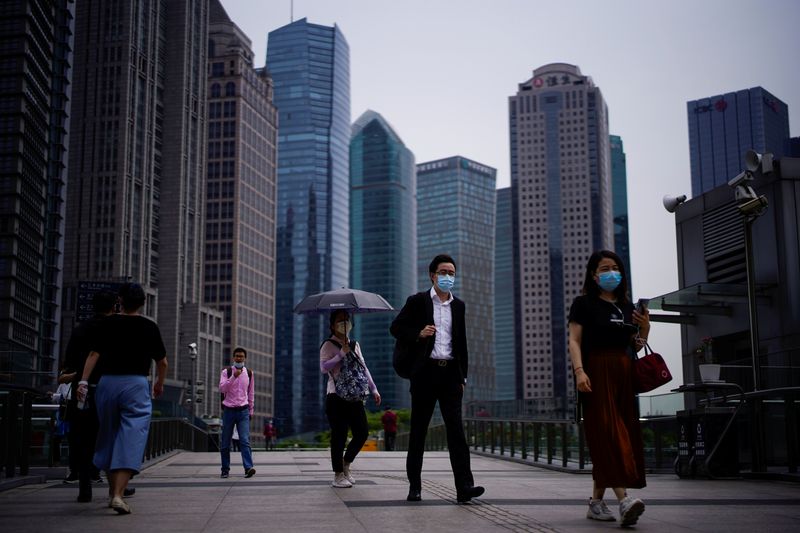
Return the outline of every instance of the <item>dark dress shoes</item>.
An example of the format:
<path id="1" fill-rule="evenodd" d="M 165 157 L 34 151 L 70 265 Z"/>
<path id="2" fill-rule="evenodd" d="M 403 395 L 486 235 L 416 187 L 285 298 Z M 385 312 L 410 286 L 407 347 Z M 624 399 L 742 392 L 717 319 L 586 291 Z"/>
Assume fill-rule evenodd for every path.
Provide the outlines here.
<path id="1" fill-rule="evenodd" d="M 485 491 L 484 487 L 478 486 L 471 487 L 467 487 L 457 491 L 457 502 L 462 503 L 469 502 L 472 498 L 476 498 L 482 495 Z"/>
<path id="2" fill-rule="evenodd" d="M 410 489 L 407 497 L 407 501 L 414 502 L 416 502 L 421 501 L 421 490 L 414 489 Z"/>

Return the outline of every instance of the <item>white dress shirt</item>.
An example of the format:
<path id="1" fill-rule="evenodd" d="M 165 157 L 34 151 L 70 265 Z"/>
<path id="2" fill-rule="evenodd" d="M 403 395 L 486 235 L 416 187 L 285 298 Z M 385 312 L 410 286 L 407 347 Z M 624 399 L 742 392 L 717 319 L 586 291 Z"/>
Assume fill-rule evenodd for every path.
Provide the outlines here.
<path id="1" fill-rule="evenodd" d="M 450 305 L 453 300 L 452 293 L 448 293 L 448 297 L 446 301 L 441 301 L 433 286 L 430 291 L 433 304 L 433 309 L 434 323 L 436 330 L 434 346 L 430 357 L 433 359 L 440 359 L 449 360 L 453 359 L 452 352 L 452 311 Z"/>

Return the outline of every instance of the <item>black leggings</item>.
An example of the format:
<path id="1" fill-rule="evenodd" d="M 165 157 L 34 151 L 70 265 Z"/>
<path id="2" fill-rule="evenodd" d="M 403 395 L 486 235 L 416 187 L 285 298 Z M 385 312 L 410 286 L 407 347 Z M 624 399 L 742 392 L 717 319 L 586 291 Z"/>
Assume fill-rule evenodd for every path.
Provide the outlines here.
<path id="1" fill-rule="evenodd" d="M 326 414 L 331 427 L 331 454 L 332 468 L 335 473 L 343 472 L 343 461 L 352 463 L 368 438 L 368 426 L 363 401 L 347 401 L 334 394 L 328 394 L 326 400 Z M 345 445 L 348 433 L 348 429 L 352 431 L 352 438 L 345 452 Z"/>

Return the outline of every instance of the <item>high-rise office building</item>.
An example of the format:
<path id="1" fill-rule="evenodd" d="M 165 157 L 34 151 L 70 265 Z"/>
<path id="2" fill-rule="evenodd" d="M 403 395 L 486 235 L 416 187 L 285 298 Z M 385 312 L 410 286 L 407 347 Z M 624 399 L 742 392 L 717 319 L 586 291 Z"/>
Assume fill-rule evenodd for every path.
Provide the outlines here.
<path id="1" fill-rule="evenodd" d="M 275 349 L 275 407 L 278 430 L 283 435 L 319 430 L 325 426 L 323 403 L 323 377 L 319 369 L 319 349 L 321 341 L 330 335 L 327 316 L 311 315 L 293 316 L 293 307 L 307 295 L 346 286 L 349 281 L 349 194 L 350 91 L 349 46 L 339 28 L 312 24 L 302 19 L 271 32 L 268 37 L 267 68 L 274 81 L 274 102 L 279 111 L 278 162 L 278 187 Z"/>
<path id="2" fill-rule="evenodd" d="M 628 218 L 626 158 L 622 138 L 611 134 L 610 141 L 611 175 L 614 234 L 614 250 L 624 262 L 626 270 L 629 276 L 629 289 L 632 294 L 633 279 L 630 258 L 630 244 Z"/>
<path id="3" fill-rule="evenodd" d="M 76 3 L 74 91 L 70 151 L 70 185 L 68 189 L 64 269 L 65 290 L 64 335 L 68 335 L 89 282 L 139 282 L 148 296 L 144 312 L 158 322 L 170 359 L 168 377 L 175 386 L 190 380 L 212 383 L 218 378 L 218 368 L 212 368 L 221 357 L 222 315 L 201 305 L 201 266 L 203 246 L 206 149 L 206 104 L 208 28 L 208 0 L 171 1 L 159 0 L 147 3 L 105 2 L 80 2 Z M 187 346 L 194 341 L 205 348 L 194 361 L 190 359 Z M 165 400 L 179 400 L 167 393 Z"/>
<path id="4" fill-rule="evenodd" d="M 469 375 L 464 397 L 465 401 L 493 400 L 495 395 L 494 327 L 491 319 L 494 315 L 494 260 L 496 173 L 495 169 L 460 156 L 417 164 L 417 269 L 419 290 L 430 290 L 429 263 L 438 254 L 449 254 L 456 262 L 456 280 L 453 293 L 465 302 L 467 337 L 469 353 Z"/>
<path id="5" fill-rule="evenodd" d="M 513 241 L 512 202 L 511 187 L 496 190 L 496 211 L 494 257 L 494 316 L 493 320 L 494 334 L 495 368 L 495 400 L 516 400 L 518 391 L 515 351 L 515 333 L 514 328 L 515 320 L 513 303 L 516 283 L 514 278 L 513 259 Z"/>
<path id="6" fill-rule="evenodd" d="M 537 68 L 530 79 L 520 84 L 516 95 L 509 98 L 512 205 L 515 227 L 514 262 L 516 283 L 515 300 L 517 352 L 518 367 L 521 371 L 522 399 L 554 399 L 556 404 L 566 408 L 572 385 L 567 348 L 567 318 L 571 301 L 580 294 L 587 260 L 594 250 L 613 248 L 613 234 L 609 137 L 607 108 L 599 88 L 574 65 L 556 63 Z"/>
<path id="7" fill-rule="evenodd" d="M 59 355 L 59 339 L 65 195 L 74 15 L 75 3 L 70 0 L 17 0 L 3 3 L 2 21 L 3 45 L 0 49 L 0 216 L 0 322 L 0 366 L 8 381 L 30 386 L 49 386 Z"/>
<path id="8" fill-rule="evenodd" d="M 204 268 L 204 304 L 224 313 L 223 335 L 224 351 L 220 367 L 227 363 L 235 346 L 247 349 L 247 366 L 255 372 L 255 411 L 253 419 L 259 422 L 273 414 L 274 356 L 276 162 L 277 111 L 272 102 L 272 81 L 265 69 L 254 69 L 251 41 L 230 19 L 218 0 L 211 0 L 209 17 L 208 140 L 208 170 L 206 191 L 205 255 Z M 204 412 L 219 412 L 217 394 L 208 394 Z"/>
<path id="9" fill-rule="evenodd" d="M 381 294 L 395 309 L 400 309 L 408 296 L 416 292 L 417 276 L 416 170 L 414 156 L 388 122 L 379 113 L 367 111 L 353 124 L 350 148 L 350 171 L 351 287 Z M 356 335 L 367 358 L 371 374 L 381 393 L 383 404 L 397 408 L 411 407 L 407 381 L 398 378 L 392 366 L 394 339 L 387 333 L 395 315 L 390 312 L 358 315 L 355 321 Z"/>
<path id="10" fill-rule="evenodd" d="M 724 184 L 744 170 L 743 158 L 746 151 L 752 149 L 760 153 L 772 152 L 776 158 L 782 157 L 785 143 L 789 136 L 788 108 L 785 103 L 761 87 L 752 88 L 687 102 L 689 133 L 692 197 Z"/>

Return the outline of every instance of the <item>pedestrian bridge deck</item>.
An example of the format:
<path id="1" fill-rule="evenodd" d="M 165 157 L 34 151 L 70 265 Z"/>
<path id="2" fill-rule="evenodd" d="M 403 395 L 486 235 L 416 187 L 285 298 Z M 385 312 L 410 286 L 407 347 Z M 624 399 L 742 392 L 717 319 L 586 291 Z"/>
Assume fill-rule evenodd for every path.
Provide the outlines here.
<path id="1" fill-rule="evenodd" d="M 247 480 L 234 453 L 230 479 L 219 479 L 219 454 L 178 452 L 148 465 L 130 484 L 138 490 L 129 501 L 134 514 L 119 517 L 106 507 L 107 484 L 94 485 L 94 503 L 76 503 L 77 487 L 56 481 L 23 486 L 0 493 L 0 521 L 3 531 L 26 532 L 187 532 L 342 531 L 347 533 L 401 531 L 447 532 L 541 531 L 556 532 L 618 530 L 618 523 L 600 523 L 585 519 L 586 499 L 590 493 L 591 476 L 585 473 L 565 473 L 496 458 L 472 455 L 472 464 L 476 483 L 486 487 L 486 494 L 468 505 L 456 504 L 447 452 L 426 452 L 423 474 L 423 502 L 406 503 L 405 452 L 363 452 L 352 466 L 358 483 L 352 489 L 333 489 L 328 451 L 254 452 L 257 475 Z M 631 491 L 648 505 L 635 530 L 656 532 L 679 531 L 771 532 L 800 530 L 800 483 L 736 480 L 682 480 L 673 475 L 649 475 L 646 489 Z"/>

